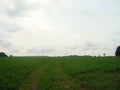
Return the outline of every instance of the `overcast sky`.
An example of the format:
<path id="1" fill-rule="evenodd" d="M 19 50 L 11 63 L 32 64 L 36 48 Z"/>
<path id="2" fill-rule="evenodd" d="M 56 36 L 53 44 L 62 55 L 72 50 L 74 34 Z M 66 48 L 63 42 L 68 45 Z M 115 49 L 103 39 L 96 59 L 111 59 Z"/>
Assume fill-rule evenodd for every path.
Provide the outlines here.
<path id="1" fill-rule="evenodd" d="M 106 53 L 106 55 L 114 55 L 114 53 L 118 45 L 120 45 L 120 0 L 0 0 L 0 52 L 5 52 L 10 55 L 10 54 L 15 55 L 53 55 L 51 56 L 60 55 L 69 55 L 73 54 L 84 55 L 103 55 L 103 53 Z"/>

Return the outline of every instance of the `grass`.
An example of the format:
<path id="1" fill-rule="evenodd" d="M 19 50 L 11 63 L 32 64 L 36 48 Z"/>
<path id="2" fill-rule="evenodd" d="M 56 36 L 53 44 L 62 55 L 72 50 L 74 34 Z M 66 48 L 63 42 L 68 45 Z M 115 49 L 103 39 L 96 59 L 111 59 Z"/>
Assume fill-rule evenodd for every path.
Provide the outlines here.
<path id="1" fill-rule="evenodd" d="M 22 82 L 23 82 L 25 77 L 33 70 L 39 66 L 41 66 L 48 61 L 43 59 L 45 58 L 34 58 L 28 57 L 30 58 L 22 57 L 18 58 L 20 57 L 14 57 L 12 58 L 0 58 L 0 90 L 16 90 L 16 89 L 21 81 Z"/>
<path id="2" fill-rule="evenodd" d="M 119 90 L 120 86 L 120 58 L 110 57 L 63 57 L 10 57 L 6 58 L 0 58 L 0 90 Z"/>
<path id="3" fill-rule="evenodd" d="M 120 86 L 119 80 L 120 82 L 120 59 L 118 58 L 104 58 L 100 57 L 102 58 L 66 58 L 66 61 L 64 57 L 62 61 L 63 62 L 61 62 L 64 67 L 64 68 L 72 77 L 77 79 L 80 80 L 81 84 L 80 86 L 83 88 L 86 88 L 92 90 L 119 90 Z"/>

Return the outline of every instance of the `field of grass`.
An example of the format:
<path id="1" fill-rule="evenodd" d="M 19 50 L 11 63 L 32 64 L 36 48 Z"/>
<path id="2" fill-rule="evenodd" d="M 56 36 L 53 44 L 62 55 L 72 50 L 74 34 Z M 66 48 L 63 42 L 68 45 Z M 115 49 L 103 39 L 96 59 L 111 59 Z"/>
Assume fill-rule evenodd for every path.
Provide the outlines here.
<path id="1" fill-rule="evenodd" d="M 0 90 L 120 90 L 120 58 L 110 57 L 8 57 L 4 58 L 0 58 Z"/>

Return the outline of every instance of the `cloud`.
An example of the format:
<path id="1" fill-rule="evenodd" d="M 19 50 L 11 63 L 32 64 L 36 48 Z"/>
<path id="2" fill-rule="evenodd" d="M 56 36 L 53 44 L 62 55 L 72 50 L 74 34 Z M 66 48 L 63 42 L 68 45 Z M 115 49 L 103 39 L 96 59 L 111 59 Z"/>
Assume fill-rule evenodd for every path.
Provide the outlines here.
<path id="1" fill-rule="evenodd" d="M 18 16 L 22 13 L 28 10 L 33 8 L 34 4 L 32 7 L 31 4 L 28 3 L 29 0 L 24 0 L 26 1 L 22 0 L 1 0 L 0 6 L 1 8 L 0 9 L 0 13 L 3 13 L 11 17 Z"/>
<path id="2" fill-rule="evenodd" d="M 14 49 L 19 51 L 19 52 L 15 54 L 27 55 L 34 54 L 49 54 L 64 55 L 67 51 L 68 55 L 70 53 L 76 54 L 74 53 L 83 54 L 97 54 L 108 51 L 111 52 L 113 51 L 113 47 L 117 46 L 119 43 L 119 35 L 120 33 L 114 34 L 119 31 L 120 27 L 120 1 L 118 0 L 64 0 L 45 0 L 47 1 L 41 0 L 0 0 L 0 43 L 3 50 L 7 47 L 11 47 L 6 50 L 10 50 L 11 53 L 14 52 Z"/>
<path id="3" fill-rule="evenodd" d="M 83 50 L 87 50 L 85 51 L 90 50 L 96 50 L 100 48 L 100 44 L 99 44 L 95 42 L 86 42 L 84 45 L 84 46 Z"/>
<path id="4" fill-rule="evenodd" d="M 4 22 L 0 22 L 0 30 L 3 31 L 12 32 L 16 32 L 22 29 L 20 28 L 22 27 L 20 27 L 14 23 L 13 24 L 9 22 L 8 24 L 5 20 L 5 22 L 3 21 Z"/>
<path id="5" fill-rule="evenodd" d="M 91 55 L 95 54 L 95 52 L 99 51 L 101 49 L 101 45 L 96 42 L 88 41 L 85 42 L 78 45 L 72 45 L 68 47 L 67 48 L 65 53 L 70 55 L 71 54 L 85 55 L 89 55 L 87 54 Z M 96 52 L 96 54 L 97 54 L 97 53 Z"/>
<path id="6" fill-rule="evenodd" d="M 5 47 L 3 48 L 7 48 L 11 47 L 12 44 L 8 41 L 0 39 L 0 46 Z"/>
<path id="7" fill-rule="evenodd" d="M 42 54 L 49 54 L 54 52 L 55 50 L 55 49 L 51 47 L 51 48 L 46 47 L 46 48 L 39 47 L 37 48 L 31 48 L 27 50 L 27 53 L 30 54 L 36 55 L 36 54 L 40 55 L 40 54 L 44 55 Z"/>

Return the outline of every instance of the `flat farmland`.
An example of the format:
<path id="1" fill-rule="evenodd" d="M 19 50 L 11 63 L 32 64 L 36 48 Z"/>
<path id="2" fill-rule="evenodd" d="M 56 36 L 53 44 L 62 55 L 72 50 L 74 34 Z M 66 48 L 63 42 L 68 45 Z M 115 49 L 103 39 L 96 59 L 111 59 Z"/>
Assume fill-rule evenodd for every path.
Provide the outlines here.
<path id="1" fill-rule="evenodd" d="M 119 90 L 120 88 L 120 58 L 110 57 L 6 57 L 4 58 L 0 58 L 0 90 Z"/>

